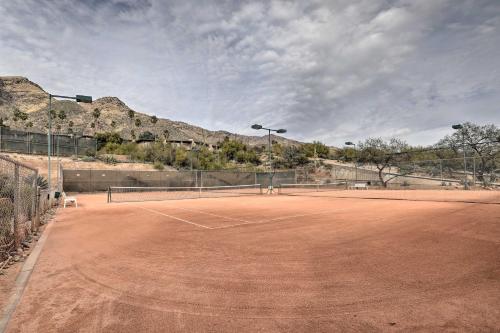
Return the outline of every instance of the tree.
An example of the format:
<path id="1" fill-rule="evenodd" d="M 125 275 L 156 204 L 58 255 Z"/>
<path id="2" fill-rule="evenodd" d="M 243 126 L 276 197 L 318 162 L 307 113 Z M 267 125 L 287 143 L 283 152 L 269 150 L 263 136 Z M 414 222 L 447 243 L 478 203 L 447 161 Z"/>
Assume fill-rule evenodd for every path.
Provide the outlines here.
<path id="1" fill-rule="evenodd" d="M 119 134 L 120 133 L 112 132 L 107 132 L 103 133 L 96 133 L 95 138 L 97 142 L 97 149 L 99 150 L 107 144 L 110 143 L 119 145 L 123 143 L 123 140 Z"/>
<path id="2" fill-rule="evenodd" d="M 277 164 L 290 169 L 306 165 L 309 161 L 302 149 L 294 146 L 286 146 L 283 151 L 283 158 Z"/>
<path id="3" fill-rule="evenodd" d="M 146 141 L 154 141 L 155 139 L 155 138 L 154 134 L 148 131 L 144 131 L 146 132 L 142 132 L 139 136 L 139 140 Z"/>
<path id="4" fill-rule="evenodd" d="M 316 157 L 324 158 L 328 158 L 329 153 L 329 149 L 328 146 L 327 146 L 322 143 L 318 141 L 313 141 L 313 143 L 307 143 L 303 145 L 302 144 L 302 149 L 307 158 L 318 158 Z"/>
<path id="5" fill-rule="evenodd" d="M 359 144 L 359 162 L 374 164 L 378 171 L 379 180 L 384 187 L 387 187 L 388 182 L 400 175 L 395 175 L 391 177 L 385 178 L 384 171 L 386 168 L 391 166 L 391 164 L 404 161 L 408 159 L 406 151 L 409 147 L 405 142 L 395 138 L 390 139 L 389 141 L 385 141 L 381 138 L 370 138 Z"/>
<path id="6" fill-rule="evenodd" d="M 28 114 L 24 112 L 20 111 L 20 109 L 16 107 L 14 107 L 13 110 L 13 117 L 12 119 L 17 125 L 17 121 L 20 120 L 23 122 L 27 120 L 28 118 Z M 24 128 L 24 123 L 22 127 Z"/>
<path id="7" fill-rule="evenodd" d="M 150 120 L 153 125 L 155 135 L 154 136 L 156 141 L 157 134 L 156 133 L 156 123 L 158 122 L 158 118 L 154 115 L 150 118 Z"/>
<path id="8" fill-rule="evenodd" d="M 485 186 L 490 181 L 495 181 L 496 177 L 493 171 L 498 168 L 498 162 L 500 145 L 498 141 L 500 136 L 500 128 L 492 124 L 488 124 L 482 126 L 468 122 L 462 124 L 462 128 L 440 140 L 438 144 L 439 147 L 447 147 L 458 156 L 463 155 L 464 143 L 465 141 L 465 152 L 468 157 L 478 156 L 479 163 L 476 167 L 478 178 Z M 486 174 L 490 175 L 489 180 L 487 179 Z"/>
<path id="9" fill-rule="evenodd" d="M 62 125 L 62 124 L 65 120 L 67 118 L 66 114 L 64 110 L 60 110 L 57 115 L 58 120 L 59 124 L 58 123 L 59 130 L 61 129 Z"/>
<path id="10" fill-rule="evenodd" d="M 230 140 L 227 136 L 222 143 L 221 149 L 222 149 L 223 154 L 226 158 L 228 160 L 236 160 L 238 152 L 243 150 L 243 152 L 247 150 L 247 148 L 241 141 L 231 140 Z"/>
<path id="11" fill-rule="evenodd" d="M 170 133 L 168 129 L 164 129 L 163 131 L 163 135 L 165 142 L 167 142 L 170 136 Z"/>
<path id="12" fill-rule="evenodd" d="M 187 152 L 185 148 L 181 147 L 180 147 L 175 150 L 175 165 L 179 168 L 186 167 L 189 165 L 189 161 Z"/>
<path id="13" fill-rule="evenodd" d="M 135 121 L 135 125 L 136 127 L 140 127 L 141 125 L 142 124 L 140 119 L 138 118 L 136 118 Z"/>
<path id="14" fill-rule="evenodd" d="M 94 108 L 92 115 L 94 119 L 94 137 L 98 128 L 99 123 L 99 119 L 101 115 L 101 111 L 97 108 Z"/>
<path id="15" fill-rule="evenodd" d="M 129 119 L 129 124 L 130 134 L 133 140 L 135 140 L 135 134 L 132 127 L 132 122 L 135 116 L 135 112 L 133 110 L 129 109 L 127 114 Z"/>

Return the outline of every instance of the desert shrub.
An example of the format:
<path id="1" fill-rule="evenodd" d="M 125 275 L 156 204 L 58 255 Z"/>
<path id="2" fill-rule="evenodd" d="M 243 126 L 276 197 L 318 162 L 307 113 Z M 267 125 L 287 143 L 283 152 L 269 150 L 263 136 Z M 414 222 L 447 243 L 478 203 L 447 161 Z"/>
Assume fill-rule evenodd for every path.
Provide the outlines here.
<path id="1" fill-rule="evenodd" d="M 123 141 L 119 133 L 113 132 L 106 132 L 104 133 L 96 133 L 94 137 L 96 139 L 97 143 L 97 149 L 100 150 L 108 144 L 108 143 L 121 144 Z"/>
<path id="2" fill-rule="evenodd" d="M 153 167 L 155 168 L 153 169 L 160 170 L 158 171 L 164 170 L 165 167 L 164 167 L 163 163 L 159 161 L 155 161 Z"/>
<path id="3" fill-rule="evenodd" d="M 146 132 L 142 132 L 139 136 L 139 140 L 150 141 L 154 141 L 155 139 L 155 138 L 154 134 L 148 131 L 144 131 Z"/>
<path id="4" fill-rule="evenodd" d="M 118 163 L 117 159 L 115 157 L 107 155 L 104 155 L 99 158 L 100 160 L 107 164 L 111 164 L 114 165 Z"/>

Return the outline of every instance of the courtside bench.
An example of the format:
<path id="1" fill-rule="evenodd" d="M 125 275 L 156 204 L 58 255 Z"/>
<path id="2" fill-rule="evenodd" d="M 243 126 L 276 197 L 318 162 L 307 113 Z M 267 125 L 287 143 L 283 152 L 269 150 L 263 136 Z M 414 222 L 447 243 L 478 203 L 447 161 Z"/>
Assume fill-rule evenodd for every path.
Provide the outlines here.
<path id="1" fill-rule="evenodd" d="M 363 189 L 367 190 L 368 188 L 368 187 L 367 183 L 356 183 L 354 184 L 350 186 L 349 185 L 349 189 Z"/>

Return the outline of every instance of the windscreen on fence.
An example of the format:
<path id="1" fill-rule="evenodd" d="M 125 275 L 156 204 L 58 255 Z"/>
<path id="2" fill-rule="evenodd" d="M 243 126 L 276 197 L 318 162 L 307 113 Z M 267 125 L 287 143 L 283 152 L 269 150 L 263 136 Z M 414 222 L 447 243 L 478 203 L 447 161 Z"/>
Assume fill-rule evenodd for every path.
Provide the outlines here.
<path id="1" fill-rule="evenodd" d="M 48 144 L 47 134 L 10 129 L 6 127 L 0 126 L 0 151 L 21 153 L 26 154 L 47 154 Z M 77 135 L 52 134 L 51 139 L 51 150 L 53 156 L 65 156 L 94 154 L 96 150 L 96 139 L 89 137 L 85 137 Z"/>
<path id="2" fill-rule="evenodd" d="M 253 172 L 226 170 L 216 171 L 140 171 L 118 170 L 96 170 L 92 169 L 70 170 L 63 169 L 62 174 L 64 191 L 69 192 L 90 192 L 107 191 L 109 187 L 197 187 L 228 186 L 262 184 L 267 187 L 269 183 L 269 173 L 261 172 Z M 273 182 L 276 185 L 283 183 L 295 182 L 295 170 L 289 171 L 281 171 L 274 173 Z"/>

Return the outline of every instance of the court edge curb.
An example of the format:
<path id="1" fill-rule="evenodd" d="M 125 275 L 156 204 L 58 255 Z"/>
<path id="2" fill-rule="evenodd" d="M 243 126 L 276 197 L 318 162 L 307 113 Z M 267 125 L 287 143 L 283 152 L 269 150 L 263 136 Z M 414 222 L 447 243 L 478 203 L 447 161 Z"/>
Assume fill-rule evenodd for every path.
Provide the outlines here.
<path id="1" fill-rule="evenodd" d="M 38 258 L 54 223 L 54 220 L 50 220 L 42 235 L 36 244 L 34 248 L 23 265 L 22 268 L 17 277 L 14 286 L 14 291 L 4 308 L 0 321 L 0 333 L 4 333 L 6 330 L 11 317 L 20 301 L 31 274 L 38 260 Z"/>

